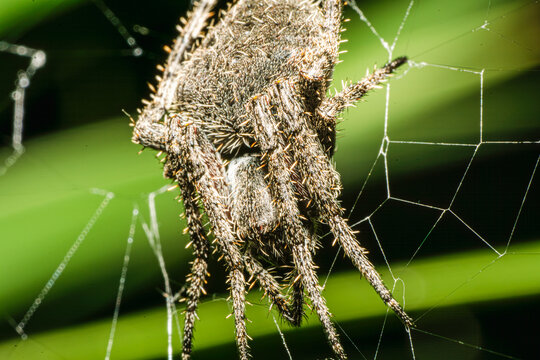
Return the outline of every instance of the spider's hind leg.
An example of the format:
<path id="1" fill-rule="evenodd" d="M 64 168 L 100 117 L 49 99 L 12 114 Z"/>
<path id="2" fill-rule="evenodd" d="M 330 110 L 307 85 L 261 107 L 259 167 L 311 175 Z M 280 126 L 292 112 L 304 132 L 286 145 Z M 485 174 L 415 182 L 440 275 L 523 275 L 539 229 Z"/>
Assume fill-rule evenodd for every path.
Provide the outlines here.
<path id="1" fill-rule="evenodd" d="M 239 354 L 241 360 L 249 360 L 249 351 L 248 338 L 245 321 L 245 294 L 244 261 L 238 246 L 239 239 L 234 236 L 231 216 L 227 202 L 229 195 L 224 173 L 223 164 L 219 154 L 201 130 L 195 124 L 183 121 L 179 115 L 172 117 L 169 126 L 171 130 L 167 148 L 168 157 L 175 157 L 178 164 L 178 170 L 185 169 L 186 180 L 190 182 L 199 194 L 215 235 L 217 245 L 227 266 L 236 332 L 236 338 Z M 178 172 L 178 176 L 184 175 Z"/>
<path id="2" fill-rule="evenodd" d="M 282 137 L 276 125 L 292 114 L 291 121 L 299 119 L 296 115 L 304 113 L 302 109 L 288 109 L 286 105 L 295 106 L 299 104 L 295 102 L 287 102 L 292 96 L 291 89 L 285 81 L 267 89 L 266 93 L 258 97 L 247 104 L 247 110 L 254 115 L 254 124 L 256 139 L 261 150 L 265 153 L 264 160 L 268 168 L 268 181 L 283 230 L 291 252 L 295 268 L 316 312 L 322 324 L 328 340 L 334 352 L 339 359 L 346 359 L 347 357 L 339 339 L 338 333 L 331 321 L 331 316 L 321 291 L 312 256 L 312 240 L 306 226 L 303 222 L 305 217 L 299 212 L 297 194 L 295 189 L 296 181 L 291 175 L 295 164 L 291 154 L 291 148 Z M 286 99 L 276 107 L 278 113 L 273 112 L 270 104 L 279 99 Z M 287 87 L 284 92 L 282 87 Z"/>
<path id="3" fill-rule="evenodd" d="M 299 88 L 293 79 L 279 83 L 268 90 L 270 97 L 276 103 L 279 98 L 279 103 L 273 104 L 281 111 L 276 115 L 278 119 L 271 118 L 271 111 L 265 111 L 270 121 L 279 122 L 280 130 L 272 137 L 262 138 L 265 134 L 263 130 L 269 128 L 271 124 L 262 124 L 258 126 L 261 147 L 272 145 L 285 148 L 289 151 L 277 155 L 276 162 L 274 173 L 279 177 L 275 182 L 279 183 L 288 180 L 284 174 L 290 174 L 292 167 L 302 181 L 301 185 L 320 220 L 328 224 L 337 242 L 343 247 L 346 254 L 366 278 L 382 299 L 399 317 L 408 327 L 412 326 L 412 321 L 392 295 L 367 257 L 365 249 L 360 246 L 352 230 L 343 217 L 343 210 L 340 206 L 338 199 L 341 191 L 341 181 L 321 143 L 317 134 L 309 125 L 312 123 L 309 115 L 302 111 L 302 96 L 295 89 Z M 297 266 L 307 267 L 306 274 L 310 274 L 310 253 L 295 245 L 293 248 L 296 252 L 295 258 L 303 259 Z M 275 190 L 274 198 L 282 198 L 290 186 L 284 184 L 279 188 Z M 282 214 L 286 214 L 291 208 L 290 204 L 297 201 L 291 193 L 288 200 L 282 201 L 286 206 Z M 264 113 L 264 105 L 257 103 L 252 112 L 256 113 Z M 294 217 L 299 215 L 280 215 L 280 219 Z M 269 100 L 261 97 L 257 101 L 262 103 Z M 289 158 L 290 166 L 283 159 Z M 306 289 L 309 293 L 309 286 L 305 283 Z M 291 233 L 290 238 L 296 238 Z M 267 118 L 261 117 L 262 121 Z"/>

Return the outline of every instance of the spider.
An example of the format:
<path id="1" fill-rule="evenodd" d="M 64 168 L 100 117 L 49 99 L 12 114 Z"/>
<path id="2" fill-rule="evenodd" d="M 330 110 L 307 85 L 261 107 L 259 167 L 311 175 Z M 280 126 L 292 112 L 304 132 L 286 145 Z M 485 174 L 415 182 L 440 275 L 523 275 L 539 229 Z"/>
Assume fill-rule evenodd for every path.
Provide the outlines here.
<path id="1" fill-rule="evenodd" d="M 151 100 L 143 100 L 144 108 L 134 123 L 133 142 L 166 153 L 163 176 L 175 180 L 179 185 L 195 259 L 188 277 L 182 357 L 189 360 L 198 301 L 204 292 L 209 254 L 213 244 L 227 267 L 235 324 L 236 339 L 240 360 L 250 358 L 245 313 L 246 284 L 257 282 L 284 319 L 297 327 L 303 318 L 306 295 L 319 318 L 332 350 L 339 359 L 347 359 L 321 292 L 313 256 L 318 246 L 316 223 L 327 224 L 338 244 L 383 300 L 409 328 L 413 322 L 386 287 L 345 219 L 338 199 L 341 188 L 339 176 L 331 162 L 335 143 L 337 118 L 343 110 L 386 79 L 394 70 L 407 61 L 404 57 L 396 59 L 354 84 L 345 87 L 333 97 L 326 96 L 338 55 L 343 4 L 341 0 L 238 0 L 220 12 L 216 23 L 209 24 L 217 0 L 201 0 L 179 28 L 180 34 L 174 43 L 165 66 L 157 66 L 163 73 L 158 79 L 157 89 L 151 85 Z M 292 269 L 281 283 L 268 268 L 268 264 L 290 265 Z M 215 237 L 214 243 L 209 243 L 203 225 L 203 209 L 207 216 Z"/>

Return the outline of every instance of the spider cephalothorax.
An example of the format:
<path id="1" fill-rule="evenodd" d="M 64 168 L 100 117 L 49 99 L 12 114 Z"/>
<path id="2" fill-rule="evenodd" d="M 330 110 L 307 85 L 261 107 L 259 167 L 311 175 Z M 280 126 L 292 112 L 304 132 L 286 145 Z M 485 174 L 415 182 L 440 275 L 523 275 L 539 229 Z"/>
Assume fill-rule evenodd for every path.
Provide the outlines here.
<path id="1" fill-rule="evenodd" d="M 336 119 L 344 108 L 353 103 L 381 82 L 406 60 L 398 58 L 332 97 L 325 96 L 338 55 L 340 41 L 342 0 L 239 0 L 221 14 L 216 25 L 207 27 L 204 37 L 199 41 L 216 0 L 203 0 L 198 3 L 175 43 L 151 101 L 145 101 L 146 105 L 135 125 L 133 142 L 166 152 L 165 175 L 179 183 L 195 256 L 188 282 L 183 351 L 183 358 L 189 358 L 197 305 L 207 276 L 207 261 L 210 249 L 201 220 L 200 199 L 216 238 L 215 244 L 228 269 L 239 353 L 242 360 L 249 357 L 244 309 L 247 275 L 256 280 L 285 319 L 297 326 L 303 317 L 304 292 L 319 317 L 334 352 L 341 359 L 346 358 L 321 291 L 312 257 L 318 243 L 314 223 L 321 222 L 328 225 L 335 239 L 385 302 L 407 326 L 412 326 L 411 320 L 385 286 L 342 215 L 343 211 L 338 202 L 341 186 L 340 179 L 330 160 L 334 148 Z M 293 269 L 288 284 L 281 284 L 262 264 L 290 264 Z M 285 297 L 283 289 L 287 285 L 293 290 Z"/>

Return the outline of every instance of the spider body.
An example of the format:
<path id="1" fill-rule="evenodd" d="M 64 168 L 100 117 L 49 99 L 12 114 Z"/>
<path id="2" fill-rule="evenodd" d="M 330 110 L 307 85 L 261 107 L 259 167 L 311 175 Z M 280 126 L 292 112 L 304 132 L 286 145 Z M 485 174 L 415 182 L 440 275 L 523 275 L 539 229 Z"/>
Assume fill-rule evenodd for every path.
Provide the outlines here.
<path id="1" fill-rule="evenodd" d="M 412 325 L 411 320 L 385 286 L 343 216 L 338 199 L 341 187 L 339 177 L 330 160 L 335 142 L 335 125 L 340 112 L 380 83 L 406 60 L 399 58 L 332 97 L 327 97 L 326 93 L 338 55 L 341 26 L 342 0 L 313 1 L 309 0 L 239 0 L 222 14 L 217 24 L 209 27 L 201 42 L 197 43 L 216 0 L 198 2 L 175 43 L 151 101 L 147 101 L 135 125 L 132 141 L 167 153 L 164 175 L 177 181 L 180 187 L 195 257 L 188 281 L 186 314 L 184 332 L 183 359 L 189 358 L 197 306 L 206 278 L 210 247 L 201 220 L 200 200 L 213 229 L 217 249 L 228 268 L 239 353 L 242 360 L 249 357 L 245 319 L 246 275 L 259 284 L 286 321 L 298 326 L 303 316 L 304 294 L 308 297 L 321 322 L 336 357 L 346 358 L 321 291 L 312 257 L 316 249 L 317 237 L 314 224 L 320 222 L 328 224 L 337 242 L 386 303 L 408 327 Z M 263 266 L 268 263 L 292 265 L 293 270 L 288 278 L 289 296 L 284 294 L 283 285 Z"/>
<path id="2" fill-rule="evenodd" d="M 324 20 L 317 6 L 310 2 L 300 2 L 284 1 L 278 2 L 244 1 L 231 8 L 226 17 L 209 31 L 200 45 L 194 50 L 177 75 L 179 80 L 175 100 L 172 107 L 176 111 L 190 116 L 220 151 L 224 155 L 246 152 L 255 140 L 252 117 L 245 105 L 252 99 L 261 94 L 276 81 L 299 78 L 298 67 L 295 61 L 304 50 L 319 47 L 324 40 L 322 28 L 324 24 Z M 326 79 L 316 83 L 313 89 L 324 94 L 326 87 Z M 305 94 L 307 99 L 316 99 L 310 94 Z"/>

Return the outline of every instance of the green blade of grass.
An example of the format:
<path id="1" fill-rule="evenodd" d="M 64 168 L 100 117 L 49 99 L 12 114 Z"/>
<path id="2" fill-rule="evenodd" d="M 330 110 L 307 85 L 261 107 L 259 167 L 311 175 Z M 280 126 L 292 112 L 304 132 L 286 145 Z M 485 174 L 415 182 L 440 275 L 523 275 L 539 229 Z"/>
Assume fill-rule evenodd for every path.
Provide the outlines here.
<path id="1" fill-rule="evenodd" d="M 419 317 L 434 308 L 439 309 L 450 306 L 530 295 L 540 295 L 540 274 L 537 270 L 540 253 L 540 241 L 512 246 L 508 254 L 500 257 L 489 249 L 419 260 L 404 269 L 401 264 L 394 265 L 394 271 L 404 282 L 407 294 L 406 298 L 407 308 L 413 317 Z M 17 338 L 0 343 L 0 357 L 12 359 L 94 359 L 103 357 L 109 335 L 110 319 L 88 324 L 31 335 L 28 340 L 23 341 Z M 165 305 L 159 308 L 120 317 L 113 349 L 113 359 L 138 359 L 161 358 L 166 355 L 166 316 Z M 356 271 L 331 275 L 324 290 L 330 308 L 335 310 L 335 319 L 339 322 L 364 320 L 375 317 L 382 317 L 388 310 Z M 202 320 L 197 323 L 196 350 L 200 351 L 234 341 L 233 320 L 225 316 L 231 311 L 224 295 L 221 300 L 205 301 L 200 305 L 199 316 Z M 250 335 L 255 338 L 275 333 L 276 329 L 266 305 L 259 303 L 261 293 L 255 292 L 248 297 L 254 306 L 248 307 L 247 317 L 253 322 L 247 327 Z M 294 329 L 281 325 L 286 336 L 319 325 L 315 315 L 311 314 L 301 329 Z M 417 321 L 417 326 L 422 330 L 422 319 Z M 383 277 L 389 279 L 388 271 L 383 271 Z M 179 342 L 176 336 L 174 341 L 177 349 Z M 145 344 L 140 347 L 133 344 Z"/>

